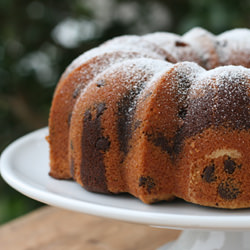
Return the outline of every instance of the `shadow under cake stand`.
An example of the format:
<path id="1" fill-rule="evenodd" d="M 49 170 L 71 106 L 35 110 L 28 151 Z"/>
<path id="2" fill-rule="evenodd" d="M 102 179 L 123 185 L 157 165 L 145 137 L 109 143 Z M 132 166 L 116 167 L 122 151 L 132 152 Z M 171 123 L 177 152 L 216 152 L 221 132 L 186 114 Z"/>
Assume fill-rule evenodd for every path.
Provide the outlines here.
<path id="1" fill-rule="evenodd" d="M 163 202 L 158 204 L 148 205 L 129 195 L 118 195 L 116 196 L 91 193 L 85 190 L 76 183 L 72 181 L 58 180 L 49 177 L 49 150 L 45 137 L 48 133 L 48 128 L 43 128 L 27 135 L 17 140 L 8 146 L 1 155 L 0 163 L 1 175 L 9 185 L 29 197 L 50 205 L 84 213 L 136 223 L 145 224 L 156 227 L 175 229 L 182 229 L 183 231 L 180 237 L 175 241 L 159 248 L 159 250 L 167 249 L 172 250 L 243 250 L 250 249 L 250 209 L 228 210 L 202 207 L 179 200 L 171 202 Z"/>

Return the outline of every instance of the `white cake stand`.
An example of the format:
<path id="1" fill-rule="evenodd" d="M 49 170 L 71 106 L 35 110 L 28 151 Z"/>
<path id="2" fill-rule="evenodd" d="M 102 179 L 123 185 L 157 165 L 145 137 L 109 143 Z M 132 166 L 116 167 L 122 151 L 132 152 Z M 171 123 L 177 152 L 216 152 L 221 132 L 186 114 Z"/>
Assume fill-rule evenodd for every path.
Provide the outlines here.
<path id="1" fill-rule="evenodd" d="M 182 234 L 177 241 L 161 247 L 160 250 L 166 249 L 171 250 L 243 250 L 250 249 L 250 209 L 231 210 L 208 208 L 195 205 L 179 200 L 151 205 L 144 204 L 137 199 L 128 195 L 116 195 L 118 196 L 98 194 L 88 192 L 72 181 L 56 180 L 48 176 L 49 164 L 48 145 L 44 138 L 48 133 L 47 127 L 29 134 L 17 140 L 7 147 L 1 156 L 0 163 L 1 173 L 6 182 L 14 188 L 24 194 L 32 198 L 45 203 L 51 205 L 75 211 L 131 222 L 145 224 L 158 227 L 184 230 Z"/>

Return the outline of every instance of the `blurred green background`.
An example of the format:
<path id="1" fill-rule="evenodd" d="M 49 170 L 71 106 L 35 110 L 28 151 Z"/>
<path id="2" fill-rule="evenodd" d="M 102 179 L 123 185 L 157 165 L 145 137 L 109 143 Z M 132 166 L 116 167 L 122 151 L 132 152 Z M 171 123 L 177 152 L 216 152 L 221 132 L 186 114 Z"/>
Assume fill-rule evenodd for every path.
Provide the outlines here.
<path id="1" fill-rule="evenodd" d="M 109 0 L 35 1 L 0 0 L 0 9 L 1 26 L 0 33 L 0 153 L 11 142 L 22 135 L 47 125 L 49 110 L 54 89 L 61 74 L 69 63 L 76 57 L 83 52 L 114 36 L 126 34 L 142 34 L 157 31 L 169 31 L 181 34 L 195 26 L 201 26 L 215 33 L 238 27 L 250 27 L 250 1 L 224 0 L 220 1 L 212 0 L 191 0 L 145 1 Z M 0 223 L 3 223 L 43 205 L 22 195 L 15 191 L 0 178 Z"/>

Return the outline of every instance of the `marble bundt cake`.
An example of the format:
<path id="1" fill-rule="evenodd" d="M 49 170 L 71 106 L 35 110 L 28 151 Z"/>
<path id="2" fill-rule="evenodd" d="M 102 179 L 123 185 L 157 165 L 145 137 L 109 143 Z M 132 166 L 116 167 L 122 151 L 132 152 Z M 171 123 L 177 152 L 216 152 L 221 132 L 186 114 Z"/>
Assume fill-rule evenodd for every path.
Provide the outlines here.
<path id="1" fill-rule="evenodd" d="M 202 205 L 223 208 L 237 208 L 250 207 L 250 63 L 250 29 L 235 29 L 216 36 L 201 28 L 195 28 L 181 36 L 164 32 L 153 33 L 142 36 L 123 36 L 112 39 L 80 56 L 71 63 L 62 76 L 55 91 L 49 119 L 50 176 L 60 179 L 73 179 L 90 191 L 105 193 L 118 193 L 127 192 L 147 203 L 151 203 L 178 197 L 190 202 Z"/>

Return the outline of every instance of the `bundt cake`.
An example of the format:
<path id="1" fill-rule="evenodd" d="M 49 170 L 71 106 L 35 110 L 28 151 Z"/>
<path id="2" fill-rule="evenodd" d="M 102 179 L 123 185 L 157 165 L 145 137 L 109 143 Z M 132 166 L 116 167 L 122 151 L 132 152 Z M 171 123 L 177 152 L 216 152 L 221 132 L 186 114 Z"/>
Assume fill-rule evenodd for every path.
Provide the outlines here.
<path id="1" fill-rule="evenodd" d="M 250 207 L 250 52 L 250 29 L 235 29 L 216 36 L 201 28 L 195 28 L 181 36 L 165 32 L 160 32 L 139 36 L 123 36 L 112 39 L 78 57 L 71 63 L 62 76 L 55 91 L 50 112 L 48 141 L 50 146 L 50 176 L 59 179 L 73 179 L 89 191 L 114 194 L 127 192 L 147 203 L 151 203 L 178 197 L 190 202 L 202 205 L 223 208 L 237 208 Z"/>

